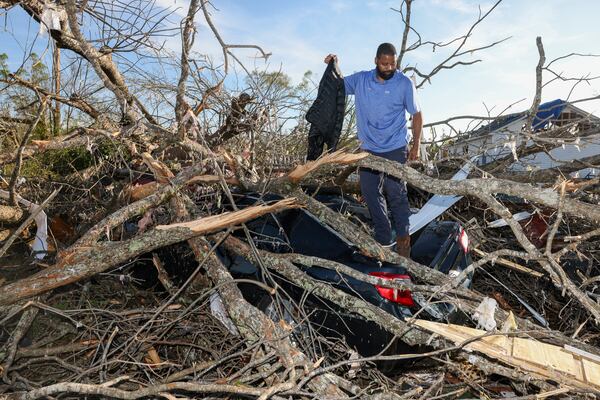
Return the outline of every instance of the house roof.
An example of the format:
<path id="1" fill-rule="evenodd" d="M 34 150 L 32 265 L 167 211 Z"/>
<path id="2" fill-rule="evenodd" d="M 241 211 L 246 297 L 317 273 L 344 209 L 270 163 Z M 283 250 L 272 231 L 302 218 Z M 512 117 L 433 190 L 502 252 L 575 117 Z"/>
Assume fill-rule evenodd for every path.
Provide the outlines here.
<path id="1" fill-rule="evenodd" d="M 542 104 L 538 107 L 538 111 L 532 122 L 532 128 L 536 131 L 546 128 L 551 121 L 558 119 L 567 106 L 581 112 L 581 114 L 586 115 L 587 113 L 581 110 L 565 101 L 560 99 L 556 99 Z M 524 111 L 500 116 L 491 122 L 472 131 L 462 138 L 462 140 L 468 140 L 479 136 L 483 136 L 495 131 L 499 130 L 518 120 L 526 118 L 528 114 L 528 110 Z"/>
<path id="2" fill-rule="evenodd" d="M 543 129 L 551 120 L 559 117 L 567 103 L 559 98 L 555 100 L 540 104 L 538 111 L 532 122 L 532 125 L 535 130 Z M 528 114 L 528 110 L 520 112 L 501 116 L 490 123 L 479 128 L 471 133 L 474 136 L 491 132 L 500 129 L 517 120 L 527 116 Z"/>
<path id="3" fill-rule="evenodd" d="M 584 117 L 590 121 L 595 126 L 600 126 L 600 118 L 596 117 L 566 101 L 560 99 L 556 99 L 539 105 L 538 110 L 531 124 L 535 132 L 539 131 L 547 127 L 549 123 L 553 122 L 560 119 L 562 113 L 569 112 Z M 486 136 L 507 127 L 511 124 L 517 121 L 523 120 L 523 125 L 525 119 L 529 113 L 529 109 L 516 113 L 502 115 L 493 120 L 489 123 L 481 126 L 474 130 L 465 132 L 456 138 L 453 145 L 478 139 L 479 137 Z"/>
<path id="4" fill-rule="evenodd" d="M 467 138 L 485 135 L 500 129 L 512 123 L 513 122 L 522 118 L 526 115 L 526 112 L 521 112 L 517 113 L 514 113 L 501 116 L 497 118 L 491 122 L 476 129 L 472 131 L 468 134 Z"/>

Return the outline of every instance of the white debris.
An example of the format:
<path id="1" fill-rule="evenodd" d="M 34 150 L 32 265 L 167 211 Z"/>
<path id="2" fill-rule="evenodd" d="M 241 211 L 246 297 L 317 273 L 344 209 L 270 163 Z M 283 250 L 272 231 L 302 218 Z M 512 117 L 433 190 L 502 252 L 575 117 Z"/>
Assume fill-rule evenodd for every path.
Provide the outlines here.
<path id="1" fill-rule="evenodd" d="M 514 161 L 518 161 L 518 158 L 516 150 L 517 143 L 516 145 L 516 140 L 512 140 L 504 143 L 503 147 L 507 147 L 510 149 L 513 156 Z"/>
<path id="2" fill-rule="evenodd" d="M 520 221 L 528 218 L 532 216 L 532 214 L 526 211 L 525 211 L 513 214 L 512 219 L 516 221 Z M 491 228 L 496 228 L 503 227 L 508 225 L 507 221 L 503 219 L 499 219 L 488 223 L 488 227 Z"/>
<path id="3" fill-rule="evenodd" d="M 32 247 L 35 258 L 42 259 L 46 256 L 48 250 L 47 243 L 48 234 L 47 231 L 47 215 L 42 209 L 34 218 L 37 228 L 36 235 Z M 28 207 L 29 213 L 34 213 L 40 206 L 36 204 L 17 196 L 18 202 Z M 7 199 L 9 198 L 9 192 L 4 190 L 0 190 L 0 197 Z"/>
<path id="4" fill-rule="evenodd" d="M 430 198 L 418 212 L 409 216 L 409 234 L 411 235 L 419 230 L 443 213 L 454 204 L 462 198 L 462 196 L 450 195 L 434 195 L 431 199 Z M 476 156 L 464 165 L 462 167 L 450 180 L 459 181 L 466 179 L 469 174 L 474 162 L 480 157 Z"/>
<path id="5" fill-rule="evenodd" d="M 495 299 L 487 297 L 480 303 L 472 317 L 477 321 L 477 328 L 486 330 L 487 331 L 491 331 L 495 329 L 497 325 L 494 317 L 495 311 L 497 307 L 497 303 Z"/>
<path id="6" fill-rule="evenodd" d="M 60 23 L 63 12 L 59 11 L 56 4 L 50 3 L 45 3 L 42 11 L 39 32 L 40 36 L 45 36 L 48 30 L 61 30 L 61 25 Z"/>
<path id="7" fill-rule="evenodd" d="M 210 306 L 211 312 L 227 329 L 230 333 L 236 336 L 239 336 L 239 332 L 237 328 L 234 323 L 229 316 L 225 308 L 221 297 L 215 290 L 210 297 Z"/>

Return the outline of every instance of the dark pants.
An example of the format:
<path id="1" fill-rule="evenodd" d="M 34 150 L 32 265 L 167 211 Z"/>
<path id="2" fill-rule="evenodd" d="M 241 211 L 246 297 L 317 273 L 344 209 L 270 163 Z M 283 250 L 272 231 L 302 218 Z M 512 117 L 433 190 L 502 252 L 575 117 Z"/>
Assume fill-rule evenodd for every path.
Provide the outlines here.
<path id="1" fill-rule="evenodd" d="M 396 236 L 403 236 L 409 234 L 409 217 L 410 213 L 405 182 L 377 171 L 361 168 L 359 173 L 360 177 L 361 192 L 367 204 L 375 230 L 375 239 L 380 243 L 384 245 L 395 243 L 395 237 L 392 237 L 392 226 L 388 217 L 388 207 L 390 209 L 395 228 Z M 383 153 L 370 152 L 370 153 L 383 158 L 401 163 L 405 163 L 407 158 L 407 151 L 406 146 L 392 151 Z"/>

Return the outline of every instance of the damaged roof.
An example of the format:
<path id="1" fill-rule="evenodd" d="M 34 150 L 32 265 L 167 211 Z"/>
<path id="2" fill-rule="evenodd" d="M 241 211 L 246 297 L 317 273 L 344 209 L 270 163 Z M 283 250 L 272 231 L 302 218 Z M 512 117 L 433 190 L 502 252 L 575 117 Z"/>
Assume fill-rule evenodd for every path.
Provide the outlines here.
<path id="1" fill-rule="evenodd" d="M 574 106 L 570 103 L 561 99 L 557 99 L 540 104 L 538 111 L 532 122 L 533 131 L 538 131 L 547 128 L 548 124 L 558 119 L 561 115 L 567 106 L 575 111 L 587 116 L 588 113 Z M 524 119 L 529 115 L 529 110 L 518 112 L 500 116 L 491 122 L 480 127 L 468 133 L 463 139 L 467 139 L 485 135 L 501 129 L 518 120 Z M 600 119 L 592 115 L 588 117 L 599 123 Z"/>

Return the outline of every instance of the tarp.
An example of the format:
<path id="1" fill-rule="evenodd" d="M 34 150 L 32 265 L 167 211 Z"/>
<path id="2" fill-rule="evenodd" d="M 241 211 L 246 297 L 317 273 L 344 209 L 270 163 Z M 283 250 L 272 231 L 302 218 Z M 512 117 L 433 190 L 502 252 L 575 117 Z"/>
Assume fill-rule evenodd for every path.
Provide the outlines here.
<path id="1" fill-rule="evenodd" d="M 532 122 L 532 126 L 534 130 L 539 130 L 545 128 L 550 121 L 558 119 L 566 104 L 566 102 L 560 99 L 557 99 L 552 101 L 541 104 L 538 108 L 538 111 Z"/>
<path id="2" fill-rule="evenodd" d="M 542 104 L 538 107 L 538 111 L 532 122 L 532 126 L 534 130 L 539 130 L 543 129 L 553 120 L 558 119 L 567 103 L 563 100 L 557 99 Z M 481 135 L 486 135 L 503 128 L 517 120 L 523 118 L 527 115 L 527 111 L 523 111 L 521 112 L 500 116 L 490 123 L 479 128 L 470 133 L 469 137 L 473 137 Z"/>

